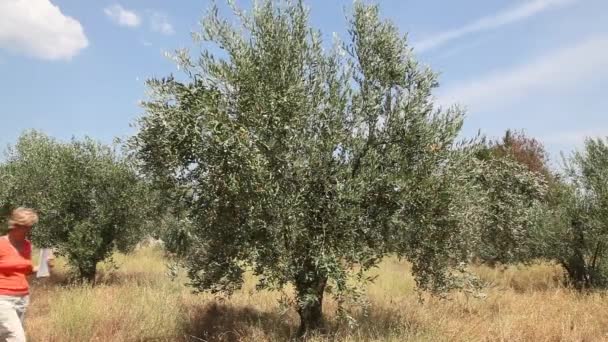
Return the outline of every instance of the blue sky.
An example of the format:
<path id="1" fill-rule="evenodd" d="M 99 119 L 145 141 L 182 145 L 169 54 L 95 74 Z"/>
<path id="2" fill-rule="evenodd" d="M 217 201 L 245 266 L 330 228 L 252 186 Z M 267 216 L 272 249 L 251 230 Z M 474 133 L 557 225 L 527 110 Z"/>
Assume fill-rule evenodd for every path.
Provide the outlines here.
<path id="1" fill-rule="evenodd" d="M 506 128 L 521 129 L 544 142 L 553 158 L 557 159 L 559 151 L 568 151 L 581 146 L 585 136 L 608 136 L 608 10 L 608 0 L 379 0 L 383 15 L 392 20 L 408 35 L 419 59 L 441 73 L 441 86 L 436 95 L 440 104 L 458 103 L 468 108 L 464 134 L 471 136 L 478 131 L 493 137 L 500 136 Z M 173 2 L 157 0 L 84 1 L 80 0 L 1 0 L 0 5 L 0 103 L 0 147 L 13 142 L 24 129 L 35 128 L 62 139 L 86 135 L 108 143 L 116 136 L 124 138 L 135 131 L 129 126 L 142 111 L 137 103 L 145 97 L 144 79 L 177 72 L 173 63 L 163 56 L 163 51 L 192 46 L 190 36 L 210 2 L 205 0 L 182 0 Z M 351 8 L 352 0 L 307 0 L 313 24 L 329 35 L 334 31 L 345 37 L 345 9 Z M 236 1 L 247 8 L 251 1 Z"/>

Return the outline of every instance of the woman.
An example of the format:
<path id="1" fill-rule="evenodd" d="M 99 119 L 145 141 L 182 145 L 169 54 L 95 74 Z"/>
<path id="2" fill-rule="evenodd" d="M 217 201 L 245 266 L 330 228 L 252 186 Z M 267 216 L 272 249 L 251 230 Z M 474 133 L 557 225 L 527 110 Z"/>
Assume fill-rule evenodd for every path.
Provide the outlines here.
<path id="1" fill-rule="evenodd" d="M 26 342 L 23 324 L 24 315 L 29 299 L 29 287 L 27 276 L 34 272 L 31 257 L 32 247 L 30 241 L 26 239 L 33 225 L 38 222 L 38 216 L 32 209 L 24 208 L 18 208 L 12 211 L 8 223 L 8 234 L 0 237 L 0 341 L 13 342 Z"/>

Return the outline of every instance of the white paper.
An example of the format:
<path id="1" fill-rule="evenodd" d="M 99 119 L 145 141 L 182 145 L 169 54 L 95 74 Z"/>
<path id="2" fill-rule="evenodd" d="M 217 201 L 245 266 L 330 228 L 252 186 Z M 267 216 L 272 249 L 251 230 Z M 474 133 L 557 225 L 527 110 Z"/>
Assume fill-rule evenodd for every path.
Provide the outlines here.
<path id="1" fill-rule="evenodd" d="M 38 278 L 45 277 L 49 277 L 50 275 L 48 261 L 48 259 L 50 255 L 50 249 L 46 248 L 44 248 L 40 250 L 40 254 L 38 270 L 36 274 L 37 279 Z"/>

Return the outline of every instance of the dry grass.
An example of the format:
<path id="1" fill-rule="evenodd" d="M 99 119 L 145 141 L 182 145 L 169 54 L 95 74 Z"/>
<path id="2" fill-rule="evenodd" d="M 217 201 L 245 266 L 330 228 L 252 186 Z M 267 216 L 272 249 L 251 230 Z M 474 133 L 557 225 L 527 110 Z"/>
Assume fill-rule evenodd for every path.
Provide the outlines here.
<path id="1" fill-rule="evenodd" d="M 165 274 L 166 268 L 160 251 L 148 247 L 130 256 L 116 256 L 117 270 L 104 266 L 97 287 L 62 285 L 61 277 L 38 282 L 33 286 L 32 302 L 27 319 L 27 331 L 31 341 L 287 341 L 294 335 L 298 322 L 295 312 L 280 313 L 277 303 L 279 294 L 271 292 L 255 292 L 253 279 L 249 279 L 242 290 L 229 299 L 220 299 L 207 295 L 195 295 L 183 284 L 186 280 L 183 275 L 173 282 Z M 440 300 L 416 293 L 407 265 L 394 259 L 388 259 L 379 267 L 379 279 L 367 289 L 371 306 L 366 316 L 359 315 L 357 328 L 339 322 L 335 316 L 335 302 L 328 300 L 325 306 L 330 328 L 330 335 L 314 337 L 312 341 L 608 341 L 608 299 L 600 293 L 582 295 L 562 288 L 560 268 L 544 264 L 527 267 L 511 267 L 504 269 L 475 268 L 488 285 L 486 299 L 477 299 L 459 294 L 448 300 Z"/>

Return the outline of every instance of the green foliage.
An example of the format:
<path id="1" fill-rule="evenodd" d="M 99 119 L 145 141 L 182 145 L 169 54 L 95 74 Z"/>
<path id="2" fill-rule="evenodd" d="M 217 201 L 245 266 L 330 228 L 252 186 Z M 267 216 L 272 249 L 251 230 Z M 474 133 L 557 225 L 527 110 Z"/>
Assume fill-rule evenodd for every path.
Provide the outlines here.
<path id="1" fill-rule="evenodd" d="M 608 288 L 608 258 L 606 244 L 608 240 L 608 145 L 604 139 L 590 139 L 586 141 L 584 151 L 575 153 L 566 166 L 564 181 L 554 183 L 551 189 L 544 225 L 538 231 L 536 239 L 538 253 L 545 257 L 556 261 L 564 267 L 570 283 L 578 289 L 591 288 Z"/>
<path id="2" fill-rule="evenodd" d="M 320 326 L 323 295 L 329 285 L 337 297 L 354 292 L 348 280 L 353 276 L 364 281 L 363 272 L 375 266 L 387 253 L 396 253 L 411 261 L 418 285 L 425 290 L 444 291 L 458 284 L 457 272 L 470 256 L 485 215 L 484 206 L 488 191 L 477 182 L 483 174 L 491 181 L 501 181 L 506 172 L 488 175 L 493 166 L 472 158 L 473 149 L 454 144 L 464 118 L 457 108 L 443 110 L 433 105 L 431 93 L 438 86 L 436 74 L 416 61 L 406 40 L 392 23 L 381 20 L 378 7 L 355 3 L 349 23 L 350 41 L 325 50 L 319 33 L 308 26 L 308 15 L 301 2 L 262 1 L 248 14 L 234 9 L 241 26 L 233 27 L 213 8 L 202 23 L 202 33 L 194 35 L 201 45 L 201 54 L 194 60 L 186 50 L 178 51 L 174 57 L 185 74 L 185 82 L 170 77 L 148 81 L 152 96 L 145 104 L 146 114 L 139 121 L 139 133 L 130 141 L 142 170 L 182 208 L 186 208 L 192 226 L 186 262 L 192 286 L 199 290 L 232 292 L 242 285 L 245 268 L 251 268 L 260 278 L 260 288 L 280 288 L 289 283 L 295 286 L 303 331 Z"/>
<path id="3" fill-rule="evenodd" d="M 547 184 L 541 174 L 535 174 L 520 163 L 506 158 L 497 157 L 486 160 L 484 173 L 478 179 L 480 185 L 484 190 L 483 208 L 484 214 L 476 256 L 482 261 L 492 265 L 497 263 L 506 264 L 532 261 L 536 256 L 534 249 L 533 238 L 539 226 L 543 212 L 547 190 Z"/>
<path id="4" fill-rule="evenodd" d="M 22 135 L 15 146 L 8 150 L 6 163 L 0 165 L 0 207 L 26 206 L 34 208 L 40 213 L 40 222 L 32 231 L 33 242 L 40 247 L 51 246 L 57 248 L 58 253 L 67 257 L 70 265 L 78 277 L 90 280 L 94 279 L 97 263 L 107 258 L 115 247 L 122 251 L 127 251 L 139 241 L 148 218 L 146 211 L 149 206 L 148 190 L 125 160 L 119 156 L 111 149 L 88 139 L 63 143 L 37 132 L 33 131 Z"/>
<path id="5" fill-rule="evenodd" d="M 167 213 L 157 224 L 156 231 L 158 233 L 158 237 L 163 243 L 165 250 L 171 254 L 171 255 L 179 260 L 186 258 L 191 248 L 191 244 L 193 239 L 192 234 L 193 229 L 192 224 L 187 217 L 182 219 L 174 214 Z"/>
<path id="6" fill-rule="evenodd" d="M 482 141 L 477 147 L 474 154 L 476 159 L 484 162 L 484 169 L 477 179 L 478 184 L 484 191 L 483 207 L 484 217 L 475 254 L 476 260 L 490 265 L 529 262 L 539 257 L 535 239 L 543 224 L 545 206 L 547 202 L 549 188 L 555 180 L 547 165 L 547 158 L 544 148 L 540 142 L 521 133 L 508 130 L 500 141 Z"/>

